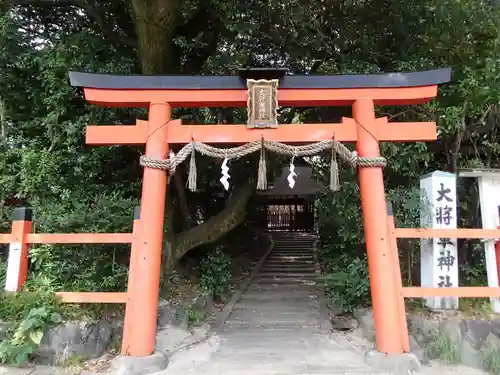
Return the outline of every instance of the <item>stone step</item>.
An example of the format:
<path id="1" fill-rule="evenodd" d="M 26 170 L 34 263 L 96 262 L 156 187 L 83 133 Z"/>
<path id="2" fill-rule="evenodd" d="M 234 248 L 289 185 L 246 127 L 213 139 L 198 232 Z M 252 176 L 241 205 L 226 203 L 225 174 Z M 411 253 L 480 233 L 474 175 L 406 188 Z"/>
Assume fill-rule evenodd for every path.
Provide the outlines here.
<path id="1" fill-rule="evenodd" d="M 279 303 L 291 304 L 304 302 L 305 303 L 311 301 L 317 301 L 318 297 L 316 294 L 316 290 L 313 290 L 311 294 L 305 293 L 301 290 L 296 292 L 292 292 L 284 293 L 281 291 L 274 291 L 272 290 L 264 291 L 246 291 L 241 298 L 239 302 L 244 302 L 253 303 L 253 301 L 261 301 L 261 303 L 269 303 L 269 301 L 275 301 Z"/>
<path id="2" fill-rule="evenodd" d="M 281 273 L 290 273 L 288 272 L 295 273 L 315 273 L 315 268 L 313 267 L 302 267 L 292 266 L 288 267 L 286 266 L 276 267 L 264 266 L 260 269 L 259 273 L 268 273 L 272 272 Z"/>
<path id="3" fill-rule="evenodd" d="M 296 264 L 298 263 L 300 264 L 308 261 L 313 262 L 314 262 L 314 258 L 311 256 L 297 256 L 277 255 L 271 255 L 268 259 L 268 261 L 275 261 L 273 262 L 279 261 L 292 264 Z"/>
<path id="4" fill-rule="evenodd" d="M 295 249 L 299 248 L 312 249 L 314 248 L 314 243 L 312 242 L 298 241 L 295 241 L 291 242 L 287 242 L 289 243 L 281 242 L 276 242 L 275 241 L 273 249 L 282 248 L 288 248 Z"/>
<path id="5" fill-rule="evenodd" d="M 251 284 L 245 292 L 246 295 L 250 292 L 254 293 L 269 292 L 274 292 L 278 295 L 285 297 L 285 294 L 289 296 L 293 293 L 306 296 L 309 295 L 317 295 L 317 289 L 316 285 L 296 284 L 278 284 L 274 285 L 266 283 L 261 284 Z"/>
<path id="6" fill-rule="evenodd" d="M 243 327 L 239 326 L 235 327 L 224 326 L 219 332 L 221 336 L 230 338 L 235 337 L 255 337 L 260 338 L 263 340 L 267 340 L 268 338 L 281 337 L 285 339 L 292 339 L 298 336 L 302 337 L 310 337 L 316 335 L 321 335 L 324 333 L 313 327 L 305 327 L 301 328 L 293 327 L 273 327 L 269 328 L 249 327 Z"/>
<path id="7" fill-rule="evenodd" d="M 315 264 L 311 263 L 293 262 L 278 262 L 280 263 L 275 263 L 269 264 L 271 263 L 264 264 L 262 269 L 271 268 L 286 268 L 287 270 L 300 269 L 305 269 L 303 268 L 315 270 Z"/>
<path id="8" fill-rule="evenodd" d="M 301 311 L 304 309 L 313 311 L 318 309 L 319 303 L 317 299 L 304 296 L 301 298 L 295 297 L 297 298 L 275 300 L 270 298 L 248 298 L 242 299 L 236 303 L 234 309 L 239 310 L 248 309 L 248 311 L 275 311 L 292 312 Z"/>
<path id="9" fill-rule="evenodd" d="M 274 247 L 272 250 L 272 252 L 283 252 L 281 251 L 290 252 L 303 252 L 312 253 L 314 252 L 312 248 L 307 246 L 287 247 L 289 246 L 285 247 Z"/>
<path id="10" fill-rule="evenodd" d="M 303 251 L 304 252 L 308 252 L 312 253 L 313 251 L 313 249 L 311 247 L 305 246 L 289 247 L 291 246 L 281 246 L 277 247 L 275 246 L 272 251 L 275 252 L 280 251 L 299 252 Z"/>
<path id="11" fill-rule="evenodd" d="M 282 309 L 274 309 L 256 306 L 246 309 L 241 309 L 235 308 L 231 313 L 229 318 L 232 319 L 245 320 L 250 319 L 257 319 L 264 318 L 268 320 L 276 320 L 280 321 L 284 319 L 288 321 L 313 318 L 315 319 L 320 316 L 319 309 L 306 307 L 286 310 Z"/>
<path id="12" fill-rule="evenodd" d="M 307 269 L 311 271 L 309 272 L 315 272 L 315 265 L 311 264 L 291 263 L 287 263 L 283 262 L 280 264 L 266 264 L 260 269 L 262 270 L 279 268 L 284 269 L 290 272 L 298 272 L 298 270 L 303 269 Z"/>
<path id="13" fill-rule="evenodd" d="M 316 275 L 313 270 L 313 272 L 291 272 L 293 271 L 286 272 L 282 272 L 270 271 L 260 270 L 260 271 L 257 276 L 260 277 L 266 277 L 285 278 L 289 278 L 287 277 L 296 278 L 300 278 L 302 277 L 307 278 L 316 277 Z"/>
<path id="14" fill-rule="evenodd" d="M 306 262 L 302 261 L 298 262 L 299 261 L 288 261 L 285 259 L 284 261 L 276 260 L 269 261 L 264 263 L 262 267 L 263 268 L 271 268 L 275 267 L 288 268 L 298 268 L 315 269 L 316 265 L 314 261 L 308 262 L 307 260 Z"/>
<path id="15" fill-rule="evenodd" d="M 304 254 L 308 255 L 312 255 L 315 253 L 308 249 L 304 249 L 303 248 L 295 250 L 287 249 L 274 249 L 271 251 L 271 255 L 273 254 L 282 253 L 286 253 L 300 255 Z"/>
<path id="16" fill-rule="evenodd" d="M 265 262 L 264 266 L 289 266 L 314 267 L 315 263 L 314 260 L 302 260 L 304 259 L 299 260 L 295 260 L 284 258 L 277 258 L 275 259 L 269 259 Z"/>
<path id="17" fill-rule="evenodd" d="M 393 373 L 383 372 L 380 370 L 373 370 L 354 365 L 346 367 L 343 362 L 335 364 L 325 364 L 323 368 L 316 367 L 309 369 L 308 365 L 301 363 L 289 363 L 286 359 L 280 362 L 274 359 L 264 360 L 247 356 L 236 361 L 232 361 L 221 363 L 217 362 L 213 364 L 205 364 L 203 367 L 203 375 L 268 375 L 272 374 L 287 375 L 393 375 Z M 246 363 L 243 369 L 241 363 Z M 292 365 L 293 369 L 289 369 Z"/>
<path id="18" fill-rule="evenodd" d="M 304 263 L 294 262 L 290 263 L 286 262 L 274 262 L 272 263 L 267 263 L 262 266 L 261 270 L 264 269 L 272 269 L 279 268 L 289 270 L 297 270 L 302 269 L 315 270 L 315 264 L 311 263 Z"/>
<path id="19" fill-rule="evenodd" d="M 319 303 L 316 301 L 309 302 L 307 300 L 303 302 L 299 302 L 295 304 L 274 302 L 276 303 L 270 305 L 269 301 L 241 301 L 237 303 L 233 310 L 235 314 L 240 313 L 243 311 L 250 313 L 268 314 L 302 314 L 307 315 L 312 312 L 313 313 L 319 312 Z"/>
<path id="20" fill-rule="evenodd" d="M 300 285 L 309 285 L 311 286 L 316 285 L 316 281 L 312 278 L 268 278 L 256 277 L 253 282 L 258 285 L 267 284 L 274 284 L 281 285 L 279 284 Z"/>
<path id="21" fill-rule="evenodd" d="M 275 338 L 267 337 L 265 341 L 257 337 L 242 337 L 238 339 L 231 337 L 228 341 L 229 345 L 221 349 L 220 354 L 229 353 L 234 353 L 238 358 L 238 354 L 243 354 L 243 355 L 262 351 L 266 348 L 265 352 L 268 354 L 280 354 L 284 356 L 291 352 L 303 350 L 308 347 L 308 343 L 305 338 L 301 338 L 296 335 L 293 337 L 288 337 L 284 338 L 279 336 Z M 314 346 L 309 349 L 319 349 L 320 345 Z"/>
<path id="22" fill-rule="evenodd" d="M 309 257 L 314 258 L 313 254 L 308 252 L 302 251 L 293 252 L 291 251 L 279 251 L 274 252 L 274 251 L 268 256 L 295 257 Z"/>
<path id="23" fill-rule="evenodd" d="M 311 249 L 313 248 L 313 242 L 295 241 L 287 243 L 281 242 L 275 242 L 274 247 L 275 249 L 280 248 L 291 248 L 295 249 L 301 247 Z"/>
<path id="24" fill-rule="evenodd" d="M 280 238 L 277 238 L 272 240 L 276 243 L 288 243 L 292 244 L 300 242 L 308 243 L 312 244 L 316 241 L 318 240 L 313 237 L 284 237 Z"/>
<path id="25" fill-rule="evenodd" d="M 288 245 L 281 245 L 277 246 L 275 245 L 272 250 L 273 251 L 289 250 L 290 251 L 302 251 L 300 250 L 312 252 L 314 251 L 314 248 L 312 246 L 301 244 L 297 244 L 292 246 Z"/>
<path id="26" fill-rule="evenodd" d="M 284 319 L 278 320 L 270 318 L 267 319 L 262 317 L 258 319 L 234 319 L 230 316 L 226 322 L 226 324 L 230 326 L 234 326 L 261 327 L 261 328 L 274 327 L 315 327 L 319 328 L 321 325 L 319 318 L 315 319 L 300 319 L 302 320 L 294 319 Z"/>

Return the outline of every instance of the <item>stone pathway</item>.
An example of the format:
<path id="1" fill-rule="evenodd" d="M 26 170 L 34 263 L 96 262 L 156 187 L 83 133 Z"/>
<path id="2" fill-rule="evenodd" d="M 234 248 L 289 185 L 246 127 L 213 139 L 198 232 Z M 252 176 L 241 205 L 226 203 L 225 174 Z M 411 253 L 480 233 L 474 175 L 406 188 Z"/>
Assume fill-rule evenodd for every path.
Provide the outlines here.
<path id="1" fill-rule="evenodd" d="M 185 353 L 172 357 L 170 367 L 161 374 L 176 374 L 197 373 L 226 375 L 235 374 L 269 375 L 288 374 L 360 374 L 369 373 L 370 369 L 363 364 L 363 352 L 354 352 L 346 348 L 323 328 L 324 318 L 320 307 L 321 301 L 314 281 L 316 277 L 313 244 L 316 239 L 309 235 L 284 235 L 275 236 L 275 245 L 264 264 L 234 307 L 226 322 L 210 343 L 206 343 L 204 349 L 213 352 L 201 361 L 190 361 L 188 357 L 195 357 L 195 347 L 190 356 Z"/>
<path id="2" fill-rule="evenodd" d="M 0 375 L 75 375 L 79 373 L 79 371 L 74 371 L 67 369 L 60 369 L 49 366 L 44 366 L 38 365 L 38 366 L 30 368 L 3 367 L 0 366 Z"/>

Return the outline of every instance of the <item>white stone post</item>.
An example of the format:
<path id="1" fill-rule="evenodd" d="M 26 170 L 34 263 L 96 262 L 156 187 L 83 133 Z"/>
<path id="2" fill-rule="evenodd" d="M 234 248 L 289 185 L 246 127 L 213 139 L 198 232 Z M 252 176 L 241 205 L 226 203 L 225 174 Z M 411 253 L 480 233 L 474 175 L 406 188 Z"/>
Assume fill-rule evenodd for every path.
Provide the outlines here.
<path id="1" fill-rule="evenodd" d="M 481 215 L 482 229 L 496 229 L 500 224 L 499 212 L 500 202 L 500 170 L 482 169 L 464 170 L 458 173 L 462 177 L 471 177 L 478 178 L 478 183 Z M 495 240 L 485 240 L 484 245 L 488 287 L 499 287 L 497 263 L 497 258 L 495 248 Z M 500 299 L 496 297 L 490 297 L 490 300 L 493 312 L 500 313 Z"/>
<path id="2" fill-rule="evenodd" d="M 420 199 L 421 227 L 437 229 L 455 229 L 457 225 L 456 174 L 439 171 L 423 176 L 420 180 Z M 433 238 L 429 239 L 421 239 L 421 287 L 459 287 L 458 272 L 457 239 L 451 238 Z M 427 297 L 424 304 L 432 309 L 458 309 L 458 297 Z"/>

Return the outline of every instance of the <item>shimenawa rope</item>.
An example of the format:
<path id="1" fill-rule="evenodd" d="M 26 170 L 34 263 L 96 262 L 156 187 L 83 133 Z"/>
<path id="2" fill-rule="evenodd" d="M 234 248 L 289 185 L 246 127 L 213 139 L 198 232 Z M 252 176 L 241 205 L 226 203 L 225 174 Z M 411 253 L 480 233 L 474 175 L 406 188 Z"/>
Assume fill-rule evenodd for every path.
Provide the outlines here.
<path id="1" fill-rule="evenodd" d="M 336 192 L 339 188 L 337 154 L 344 161 L 353 167 L 361 166 L 366 167 L 386 167 L 386 159 L 383 157 L 359 157 L 355 151 L 351 151 L 341 143 L 334 139 L 321 141 L 311 144 L 300 146 L 293 146 L 274 141 L 268 141 L 263 139 L 260 141 L 253 141 L 234 148 L 220 149 L 201 142 L 193 141 L 185 146 L 176 154 L 171 152 L 168 159 L 162 160 L 155 159 L 144 155 L 140 157 L 140 166 L 157 169 L 168 170 L 172 175 L 175 171 L 177 166 L 183 162 L 190 155 L 190 159 L 188 179 L 188 188 L 194 192 L 196 189 L 196 173 L 195 152 L 197 151 L 206 156 L 222 159 L 237 159 L 259 150 L 261 151 L 259 166 L 257 189 L 261 190 L 267 190 L 267 173 L 265 153 L 266 150 L 280 154 L 293 157 L 302 156 L 313 156 L 325 150 L 331 149 L 332 155 L 331 159 L 330 182 L 330 189 Z"/>

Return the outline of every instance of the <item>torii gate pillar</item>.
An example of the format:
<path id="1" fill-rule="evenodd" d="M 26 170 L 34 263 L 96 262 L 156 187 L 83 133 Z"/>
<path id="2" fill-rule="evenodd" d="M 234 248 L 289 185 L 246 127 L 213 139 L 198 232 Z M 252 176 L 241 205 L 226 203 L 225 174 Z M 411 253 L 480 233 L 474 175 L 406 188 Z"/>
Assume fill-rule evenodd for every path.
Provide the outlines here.
<path id="1" fill-rule="evenodd" d="M 379 351 L 385 353 L 400 353 L 404 344 L 400 341 L 401 337 L 398 324 L 399 314 L 397 302 L 402 296 L 397 296 L 398 292 L 393 273 L 389 270 L 393 269 L 392 256 L 389 252 L 393 250 L 389 245 L 387 235 L 387 224 L 386 220 L 387 210 L 382 167 L 358 167 L 361 200 L 364 222 L 364 226 L 370 281 L 374 322 L 376 333 L 376 346 Z M 374 104 L 373 100 L 369 98 L 360 98 L 354 102 L 352 108 L 357 130 L 357 152 L 360 157 L 380 157 L 379 141 L 375 138 L 376 130 L 376 122 Z"/>
<path id="2" fill-rule="evenodd" d="M 157 324 L 157 310 L 159 293 L 162 257 L 164 221 L 167 180 L 167 171 L 150 168 L 144 168 L 140 211 L 139 238 L 132 244 L 129 276 L 127 309 L 125 317 L 122 353 L 127 355 L 131 354 L 135 356 L 147 356 L 154 352 L 155 348 Z M 169 147 L 167 137 L 168 123 L 171 117 L 171 106 L 165 102 L 152 102 L 149 106 L 148 137 L 147 137 L 145 155 L 152 158 L 166 159 Z M 141 328 L 135 330 L 133 322 L 141 322 Z"/>

